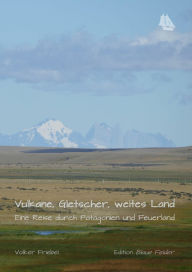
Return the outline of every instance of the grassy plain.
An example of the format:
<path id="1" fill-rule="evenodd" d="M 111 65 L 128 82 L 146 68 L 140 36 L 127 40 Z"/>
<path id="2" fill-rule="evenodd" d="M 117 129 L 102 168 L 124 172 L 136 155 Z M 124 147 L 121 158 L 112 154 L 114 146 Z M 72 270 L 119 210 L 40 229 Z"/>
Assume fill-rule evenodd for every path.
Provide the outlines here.
<path id="1" fill-rule="evenodd" d="M 61 271 L 147 271 L 151 272 L 182 271 L 192 271 L 191 253 L 192 221 L 191 215 L 192 201 L 192 148 L 152 149 L 104 150 L 78 150 L 13 147 L 0 147 L 0 271 L 6 272 Z M 15 214 L 32 216 L 32 214 L 58 216 L 69 216 L 74 215 L 78 217 L 82 214 L 102 216 L 107 215 L 136 215 L 143 213 L 148 216 L 157 215 L 176 215 L 176 221 L 126 221 L 120 220 L 112 221 L 104 220 L 101 225 L 96 221 L 59 221 L 54 220 L 48 221 L 14 221 Z M 159 208 L 155 210 L 148 206 L 144 209 L 138 208 L 118 209 L 113 206 L 114 201 L 122 202 L 131 200 L 150 203 L 151 199 L 156 203 L 163 201 L 173 201 L 175 198 L 176 208 Z M 58 208 L 57 202 L 63 199 L 85 201 L 108 201 L 111 208 L 99 209 L 72 208 L 64 209 Z M 21 199 L 25 201 L 29 199 L 35 201 L 53 201 L 55 209 L 37 208 L 17 208 L 14 202 Z M 37 255 L 39 249 L 46 250 L 50 249 L 59 251 L 60 255 Z M 34 255 L 17 255 L 14 250 L 35 250 Z M 126 250 L 132 252 L 131 254 L 114 254 L 114 250 Z M 174 254 L 155 254 L 156 250 L 174 251 Z M 36 231 L 54 231 L 48 235 L 41 235 Z M 138 249 L 144 252 L 151 251 L 151 254 L 137 254 Z"/>

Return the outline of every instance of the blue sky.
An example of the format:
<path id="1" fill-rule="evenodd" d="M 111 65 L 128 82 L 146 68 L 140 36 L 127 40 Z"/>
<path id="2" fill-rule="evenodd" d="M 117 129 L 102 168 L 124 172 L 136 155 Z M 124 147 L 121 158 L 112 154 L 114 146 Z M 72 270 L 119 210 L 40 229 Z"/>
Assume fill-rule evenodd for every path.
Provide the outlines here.
<path id="1" fill-rule="evenodd" d="M 1 33 L 0 44 L 0 133 L 13 133 L 19 130 L 30 127 L 47 118 L 55 118 L 61 120 L 67 126 L 84 134 L 94 122 L 105 122 L 111 125 L 119 124 L 122 130 L 133 129 L 154 133 L 159 132 L 171 139 L 179 146 L 192 145 L 192 81 L 191 77 L 192 61 L 192 0 L 169 0 L 165 1 L 143 0 L 37 0 L 30 1 L 19 0 L 0 0 L 0 29 Z M 158 24 L 161 13 L 168 13 L 176 27 L 175 32 L 166 32 L 159 29 Z"/>

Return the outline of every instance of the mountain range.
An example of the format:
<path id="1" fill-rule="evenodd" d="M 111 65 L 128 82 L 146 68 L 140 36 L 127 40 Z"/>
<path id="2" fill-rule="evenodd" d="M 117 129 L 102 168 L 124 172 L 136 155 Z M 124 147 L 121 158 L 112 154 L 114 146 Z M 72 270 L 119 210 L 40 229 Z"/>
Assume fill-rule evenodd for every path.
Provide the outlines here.
<path id="1" fill-rule="evenodd" d="M 136 130 L 129 130 L 122 134 L 118 126 L 111 127 L 105 123 L 96 123 L 90 128 L 85 136 L 80 133 L 69 128 L 64 125 L 61 121 L 53 119 L 49 119 L 44 121 L 37 125 L 31 128 L 23 130 L 15 134 L 9 135 L 0 134 L 0 145 L 5 146 L 36 146 L 49 147 L 92 148 L 135 148 L 158 147 L 174 147 L 175 145 L 171 140 L 159 133 L 156 134 L 140 132 Z"/>

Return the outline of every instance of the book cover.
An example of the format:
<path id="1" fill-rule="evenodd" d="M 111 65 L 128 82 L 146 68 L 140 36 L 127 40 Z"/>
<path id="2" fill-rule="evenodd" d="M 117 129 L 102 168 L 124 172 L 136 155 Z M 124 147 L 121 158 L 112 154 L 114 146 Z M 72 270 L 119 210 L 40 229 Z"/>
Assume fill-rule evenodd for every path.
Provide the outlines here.
<path id="1" fill-rule="evenodd" d="M 192 83 L 191 79 L 192 59 L 192 2 L 185 0 L 181 1 L 119 0 L 40 0 L 27 1 L 21 0 L 1 0 L 0 5 L 0 24 L 1 28 L 0 57 L 0 272 L 169 272 L 192 271 L 192 221 L 191 217 L 192 199 Z"/>

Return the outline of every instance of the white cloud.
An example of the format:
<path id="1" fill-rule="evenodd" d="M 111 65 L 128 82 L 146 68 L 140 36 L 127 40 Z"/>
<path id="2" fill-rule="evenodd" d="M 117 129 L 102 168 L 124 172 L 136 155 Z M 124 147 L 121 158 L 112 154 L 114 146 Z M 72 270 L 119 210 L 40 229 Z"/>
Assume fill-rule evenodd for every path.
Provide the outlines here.
<path id="1" fill-rule="evenodd" d="M 179 95 L 179 100 L 180 104 L 184 105 L 187 106 L 185 105 L 190 105 L 191 107 L 192 101 L 192 94 L 191 93 L 187 93 L 185 94 Z"/>
<path id="2" fill-rule="evenodd" d="M 70 92 L 86 92 L 102 94 L 108 94 L 112 93 L 123 94 L 130 94 L 144 92 L 134 85 L 134 81 L 133 73 L 137 71 L 150 71 L 154 70 L 158 71 L 175 70 L 192 70 L 192 33 L 181 34 L 176 32 L 169 32 L 158 30 L 146 37 L 142 37 L 134 41 L 130 41 L 127 37 L 120 37 L 112 36 L 96 41 L 86 33 L 80 32 L 72 35 L 64 36 L 60 39 L 56 40 L 44 40 L 39 42 L 36 47 L 30 48 L 17 48 L 2 51 L 0 57 L 0 78 L 10 78 L 20 82 L 26 82 L 36 84 L 40 86 L 48 82 L 52 84 L 63 86 L 62 90 Z"/>

